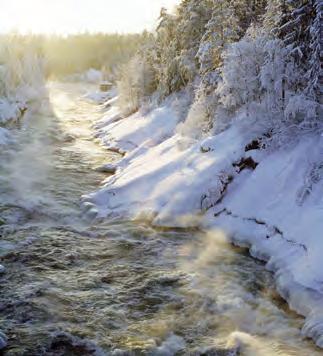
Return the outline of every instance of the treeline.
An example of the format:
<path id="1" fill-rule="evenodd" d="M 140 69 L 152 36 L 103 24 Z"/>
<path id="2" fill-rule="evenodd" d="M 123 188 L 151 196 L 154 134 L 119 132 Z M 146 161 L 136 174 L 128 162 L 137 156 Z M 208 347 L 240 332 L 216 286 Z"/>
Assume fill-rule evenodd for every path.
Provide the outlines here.
<path id="1" fill-rule="evenodd" d="M 2 48 L 10 46 L 17 52 L 19 47 L 21 52 L 25 49 L 26 53 L 32 52 L 37 55 L 43 58 L 44 66 L 44 72 L 47 77 L 56 77 L 60 78 L 78 73 L 82 73 L 91 68 L 100 70 L 104 67 L 108 74 L 113 74 L 121 64 L 127 62 L 135 53 L 143 42 L 144 35 L 136 34 L 107 34 L 99 33 L 95 34 L 89 33 L 78 34 L 65 36 L 55 35 L 29 35 L 9 34 L 0 36 L 0 44 Z M 17 53 L 19 57 L 23 56 L 23 53 Z"/>
<path id="2" fill-rule="evenodd" d="M 122 34 L 107 34 L 99 33 L 95 34 L 87 33 L 71 35 L 65 37 L 59 36 L 41 36 L 37 39 L 41 44 L 46 62 L 47 74 L 53 76 L 61 77 L 77 73 L 81 73 L 91 68 L 99 70 L 105 68 L 108 73 L 113 73 L 120 64 L 126 62 L 137 51 L 139 46 L 142 42 L 142 36 L 138 34 L 120 35 Z"/>
<path id="3" fill-rule="evenodd" d="M 276 131 L 290 135 L 291 130 L 316 130 L 322 120 L 320 82 L 322 85 L 320 49 L 321 44 L 322 0 L 183 0 L 178 7 L 176 13 L 169 13 L 162 8 L 156 32 L 145 36 L 145 41 L 140 50 L 123 69 L 119 84 L 120 102 L 126 113 L 133 112 L 153 97 L 161 100 L 172 93 L 185 89 L 194 93 L 194 99 L 183 129 L 186 133 L 196 136 L 211 132 L 216 132 L 226 127 L 236 117 L 252 120 L 272 133 Z"/>

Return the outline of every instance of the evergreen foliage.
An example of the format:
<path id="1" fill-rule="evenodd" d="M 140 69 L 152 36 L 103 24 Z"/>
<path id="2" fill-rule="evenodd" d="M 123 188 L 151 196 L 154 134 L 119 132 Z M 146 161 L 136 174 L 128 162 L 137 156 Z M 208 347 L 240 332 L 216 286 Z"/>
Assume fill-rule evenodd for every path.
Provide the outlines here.
<path id="1" fill-rule="evenodd" d="M 140 107 L 142 100 L 146 101 L 152 95 L 161 99 L 184 88 L 192 90 L 194 99 L 186 121 L 181 125 L 180 132 L 195 137 L 221 130 L 229 125 L 231 121 L 238 118 L 253 121 L 264 130 L 291 137 L 297 132 L 308 130 L 322 130 L 321 62 L 322 0 L 183 0 L 173 14 L 162 9 L 157 29 L 143 45 L 139 53 L 146 53 L 139 58 L 147 63 L 149 70 L 137 70 L 136 75 L 147 76 L 146 80 L 137 78 L 133 83 L 128 83 L 134 68 L 129 68 L 123 75 L 124 86 L 120 85 L 121 98 L 127 87 L 125 81 L 136 90 L 136 104 L 134 110 Z M 149 91 L 145 88 L 148 81 Z M 145 67 L 142 63 L 137 68 Z"/>

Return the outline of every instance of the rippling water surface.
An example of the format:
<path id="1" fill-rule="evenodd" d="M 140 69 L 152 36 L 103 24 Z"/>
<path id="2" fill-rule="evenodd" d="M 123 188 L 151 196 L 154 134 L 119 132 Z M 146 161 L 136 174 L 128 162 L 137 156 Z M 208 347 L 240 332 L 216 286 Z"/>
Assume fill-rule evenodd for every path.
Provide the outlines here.
<path id="1" fill-rule="evenodd" d="M 132 223 L 128 221 L 92 223 L 80 209 L 80 196 L 97 188 L 106 176 L 95 171 L 95 167 L 119 158 L 93 141 L 91 124 L 101 115 L 97 107 L 80 99 L 84 89 L 80 85 L 52 83 L 49 87 L 50 107 L 44 106 L 41 114 L 27 118 L 23 127 L 15 132 L 16 143 L 1 153 L 0 160 L 0 234 L 0 256 L 6 271 L 0 278 L 0 329 L 9 337 L 5 355 L 235 355 L 239 344 L 240 355 L 317 355 L 322 354 L 311 342 L 303 339 L 300 334 L 302 319 L 291 311 L 275 292 L 272 277 L 262 264 L 250 258 L 246 251 L 230 246 L 219 232 L 205 234 L 192 230 L 157 230 L 144 223 Z"/>

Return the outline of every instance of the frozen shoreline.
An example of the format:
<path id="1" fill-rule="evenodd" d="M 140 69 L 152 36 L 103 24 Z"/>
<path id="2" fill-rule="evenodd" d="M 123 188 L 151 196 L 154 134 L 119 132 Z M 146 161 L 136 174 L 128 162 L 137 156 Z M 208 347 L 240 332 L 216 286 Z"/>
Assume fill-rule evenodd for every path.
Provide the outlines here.
<path id="1" fill-rule="evenodd" d="M 267 262 L 266 266 L 275 273 L 278 291 L 288 302 L 291 308 L 306 317 L 302 335 L 313 338 L 318 346 L 323 347 L 323 271 L 320 267 L 320 253 L 323 247 L 320 234 L 323 230 L 323 179 L 323 137 L 318 135 L 304 136 L 292 145 L 274 151 L 263 149 L 250 149 L 250 143 L 258 137 L 260 133 L 238 121 L 222 133 L 199 141 L 178 134 L 176 128 L 182 120 L 170 99 L 156 109 L 144 114 L 138 112 L 122 120 L 113 99 L 110 109 L 96 125 L 96 136 L 107 147 L 127 154 L 113 167 L 117 172 L 106 179 L 102 188 L 98 191 L 83 197 L 86 208 L 99 218 L 126 217 L 132 219 L 146 219 L 159 226 L 176 227 L 200 227 L 206 229 L 222 229 L 233 243 L 249 247 L 251 255 Z"/>

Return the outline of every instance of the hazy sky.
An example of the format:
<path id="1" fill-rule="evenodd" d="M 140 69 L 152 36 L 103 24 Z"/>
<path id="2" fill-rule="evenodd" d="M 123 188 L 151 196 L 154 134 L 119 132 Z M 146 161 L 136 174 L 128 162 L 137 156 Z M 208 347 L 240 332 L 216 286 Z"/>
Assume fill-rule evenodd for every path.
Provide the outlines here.
<path id="1" fill-rule="evenodd" d="M 175 4 L 179 3 L 179 0 L 0 0 L 0 32 L 4 32 L 15 30 L 20 32 L 51 33 L 65 33 L 78 32 L 88 30 L 92 31 L 117 32 L 139 32 L 146 28 L 151 29 L 156 21 L 161 7 L 173 8 Z"/>

